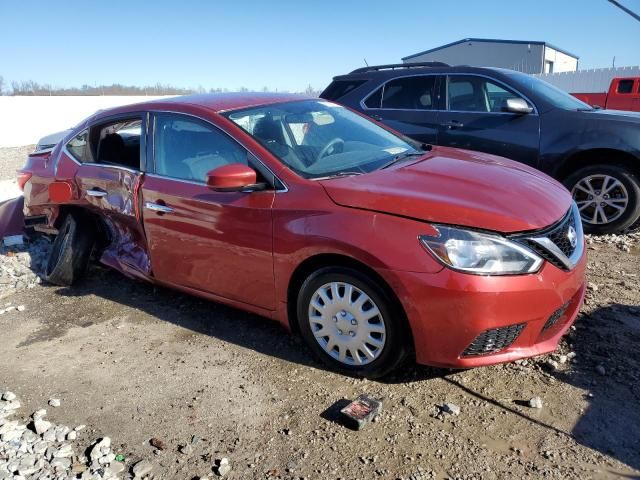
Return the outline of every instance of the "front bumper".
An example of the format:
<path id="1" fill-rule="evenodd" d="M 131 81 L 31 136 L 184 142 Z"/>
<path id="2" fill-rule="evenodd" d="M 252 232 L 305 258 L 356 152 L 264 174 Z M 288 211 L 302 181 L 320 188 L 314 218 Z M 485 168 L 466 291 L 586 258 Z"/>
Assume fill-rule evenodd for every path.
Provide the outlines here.
<path id="1" fill-rule="evenodd" d="M 409 272 L 387 271 L 382 273 L 391 283 L 405 309 L 413 335 L 417 363 L 443 367 L 468 368 L 506 362 L 551 352 L 556 349 L 561 337 L 575 320 L 583 301 L 585 290 L 586 254 L 583 254 L 572 271 L 563 271 L 547 262 L 538 274 L 513 276 L 479 276 L 461 273 L 446 268 L 435 274 Z M 468 349 L 479 336 L 488 331 L 522 324 L 513 343 L 494 353 L 470 354 Z M 555 312 L 557 318 L 548 322 Z"/>

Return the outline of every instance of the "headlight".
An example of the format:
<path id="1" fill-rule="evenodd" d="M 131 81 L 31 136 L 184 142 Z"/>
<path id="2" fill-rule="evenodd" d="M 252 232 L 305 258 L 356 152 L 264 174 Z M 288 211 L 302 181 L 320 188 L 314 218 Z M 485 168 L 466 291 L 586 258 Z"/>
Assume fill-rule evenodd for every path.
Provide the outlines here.
<path id="1" fill-rule="evenodd" d="M 434 236 L 424 235 L 418 236 L 421 243 L 439 260 L 450 268 L 473 274 L 488 275 L 507 275 L 531 273 L 537 272 L 543 261 L 538 255 L 524 247 L 501 236 L 477 232 L 463 229 L 433 225 L 440 235 Z"/>

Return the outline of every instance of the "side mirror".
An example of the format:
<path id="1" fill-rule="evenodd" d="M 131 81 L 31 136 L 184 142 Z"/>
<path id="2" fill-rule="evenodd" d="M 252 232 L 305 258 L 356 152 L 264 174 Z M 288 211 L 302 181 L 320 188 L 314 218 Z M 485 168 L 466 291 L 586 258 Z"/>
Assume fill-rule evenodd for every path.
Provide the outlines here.
<path id="1" fill-rule="evenodd" d="M 525 100 L 521 98 L 508 98 L 505 102 L 502 109 L 503 111 L 512 113 L 521 114 L 527 114 L 532 112 L 533 110 Z"/>
<path id="2" fill-rule="evenodd" d="M 232 163 L 213 169 L 207 173 L 207 186 L 213 190 L 223 192 L 234 192 L 246 190 L 256 186 L 256 180 L 257 176 L 256 171 L 246 165 L 239 163 Z"/>

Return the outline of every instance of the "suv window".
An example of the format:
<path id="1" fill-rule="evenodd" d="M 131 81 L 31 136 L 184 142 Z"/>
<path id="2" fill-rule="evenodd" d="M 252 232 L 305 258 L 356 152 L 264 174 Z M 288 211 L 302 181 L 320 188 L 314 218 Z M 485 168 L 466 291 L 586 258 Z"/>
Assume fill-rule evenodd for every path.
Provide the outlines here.
<path id="1" fill-rule="evenodd" d="M 76 160 L 83 163 L 93 162 L 88 140 L 89 134 L 88 130 L 85 130 L 69 141 L 66 145 L 67 149 Z"/>
<path id="2" fill-rule="evenodd" d="M 633 89 L 634 80 L 632 79 L 626 79 L 624 80 L 620 80 L 618 84 L 617 94 L 618 93 L 623 94 L 627 94 L 632 93 Z"/>
<path id="3" fill-rule="evenodd" d="M 124 118 L 101 124 L 91 127 L 89 136 L 92 156 L 96 163 L 117 165 L 137 170 L 141 168 L 141 151 L 142 129 L 142 121 L 140 117 L 133 118 Z"/>
<path id="4" fill-rule="evenodd" d="M 241 146 L 220 130 L 205 122 L 178 114 L 160 113 L 155 116 L 154 143 L 155 173 L 174 178 L 201 182 L 205 182 L 207 173 L 213 169 L 227 164 L 236 163 L 248 164 L 248 152 Z"/>
<path id="5" fill-rule="evenodd" d="M 328 100 L 336 100 L 342 97 L 356 88 L 365 83 L 365 80 L 335 80 L 322 92 L 321 97 Z"/>
<path id="6" fill-rule="evenodd" d="M 521 98 L 520 96 L 509 90 L 485 78 L 477 76 L 450 76 L 448 82 L 448 110 L 476 112 L 502 112 L 507 99 L 512 98 Z"/>
<path id="7" fill-rule="evenodd" d="M 370 108 L 379 109 L 381 105 L 382 97 L 382 91 L 384 87 L 380 87 L 372 94 L 366 99 L 364 103 L 367 108 Z"/>
<path id="8" fill-rule="evenodd" d="M 395 79 L 385 84 L 382 94 L 382 108 L 397 109 L 424 110 L 430 110 L 435 109 L 438 101 L 437 95 L 435 89 L 437 77 L 433 75 L 425 76 L 414 76 Z"/>

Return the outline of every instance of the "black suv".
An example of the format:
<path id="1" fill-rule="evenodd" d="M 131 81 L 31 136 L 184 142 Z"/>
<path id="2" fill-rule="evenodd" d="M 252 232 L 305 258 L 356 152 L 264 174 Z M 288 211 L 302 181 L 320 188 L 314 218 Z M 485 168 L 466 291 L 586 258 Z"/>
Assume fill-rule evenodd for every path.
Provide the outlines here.
<path id="1" fill-rule="evenodd" d="M 320 96 L 325 99 L 336 101 L 361 112 L 420 142 L 481 151 L 510 158 L 537 168 L 562 182 L 571 192 L 581 212 L 585 229 L 592 233 L 622 232 L 634 226 L 640 217 L 640 114 L 636 113 L 595 109 L 547 83 L 529 75 L 505 69 L 461 66 L 451 67 L 439 62 L 373 66 L 358 69 L 346 75 L 337 76 Z"/>

